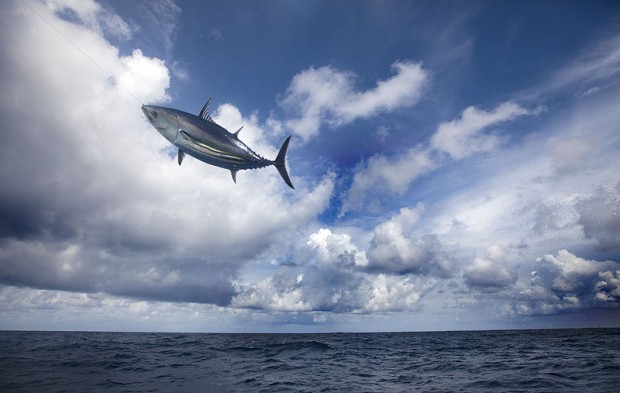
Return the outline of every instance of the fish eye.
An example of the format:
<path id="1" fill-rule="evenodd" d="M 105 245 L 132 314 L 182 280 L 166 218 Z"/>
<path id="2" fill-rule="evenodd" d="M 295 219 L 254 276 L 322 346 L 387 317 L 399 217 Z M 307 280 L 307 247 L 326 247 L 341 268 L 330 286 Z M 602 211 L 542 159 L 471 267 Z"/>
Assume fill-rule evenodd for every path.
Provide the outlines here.
<path id="1" fill-rule="evenodd" d="M 158 117 L 158 113 L 156 111 L 152 111 L 151 114 L 154 118 L 157 118 Z"/>

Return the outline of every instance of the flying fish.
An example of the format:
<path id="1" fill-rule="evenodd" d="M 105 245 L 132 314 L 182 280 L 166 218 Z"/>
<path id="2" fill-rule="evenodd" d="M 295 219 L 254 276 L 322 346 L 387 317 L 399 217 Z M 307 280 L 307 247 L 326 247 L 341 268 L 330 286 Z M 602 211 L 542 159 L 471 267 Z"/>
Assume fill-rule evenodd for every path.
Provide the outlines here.
<path id="1" fill-rule="evenodd" d="M 271 165 L 275 166 L 281 176 L 288 186 L 294 189 L 285 166 L 285 158 L 291 136 L 287 137 L 283 143 L 275 160 L 268 160 L 260 156 L 239 139 L 239 134 L 243 127 L 232 133 L 216 123 L 209 114 L 209 107 L 211 100 L 210 98 L 203 107 L 198 116 L 172 108 L 149 105 L 143 105 L 142 110 L 153 127 L 169 141 L 178 148 L 177 159 L 180 166 L 186 154 L 212 165 L 224 168 L 230 171 L 234 182 L 236 183 L 236 175 L 239 170 L 264 168 Z"/>

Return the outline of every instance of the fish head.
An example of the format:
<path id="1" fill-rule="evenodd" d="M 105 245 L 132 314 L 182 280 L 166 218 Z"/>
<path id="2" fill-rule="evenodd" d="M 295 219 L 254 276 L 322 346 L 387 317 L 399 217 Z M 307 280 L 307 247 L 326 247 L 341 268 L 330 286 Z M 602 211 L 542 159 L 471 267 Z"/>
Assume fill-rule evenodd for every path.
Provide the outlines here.
<path id="1" fill-rule="evenodd" d="M 171 142 L 174 143 L 179 133 L 179 120 L 178 115 L 173 109 L 157 106 L 143 105 L 142 110 L 148 120 L 158 132 Z"/>

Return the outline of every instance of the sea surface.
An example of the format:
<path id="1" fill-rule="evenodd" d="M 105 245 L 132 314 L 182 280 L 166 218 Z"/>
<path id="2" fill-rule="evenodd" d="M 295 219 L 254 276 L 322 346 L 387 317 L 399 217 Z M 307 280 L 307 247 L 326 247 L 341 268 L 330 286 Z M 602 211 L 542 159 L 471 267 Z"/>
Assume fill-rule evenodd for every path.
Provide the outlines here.
<path id="1" fill-rule="evenodd" d="M 77 332 L 30 332 L 0 331 L 0 392 L 413 392 L 620 392 L 620 329 L 571 329 L 565 330 L 479 331 L 461 332 L 295 334 L 186 334 Z"/>

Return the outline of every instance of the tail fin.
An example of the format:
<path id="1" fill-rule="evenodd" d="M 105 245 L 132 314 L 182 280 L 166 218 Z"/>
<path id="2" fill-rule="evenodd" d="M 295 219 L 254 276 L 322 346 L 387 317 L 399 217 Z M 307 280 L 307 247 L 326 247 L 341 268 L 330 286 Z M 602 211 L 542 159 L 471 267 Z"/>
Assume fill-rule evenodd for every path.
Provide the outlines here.
<path id="1" fill-rule="evenodd" d="M 295 189 L 290 179 L 285 166 L 285 158 L 288 147 L 291 137 L 290 135 L 284 142 L 281 147 L 277 156 L 274 162 L 276 168 L 280 174 L 283 179 L 290 188 Z"/>

